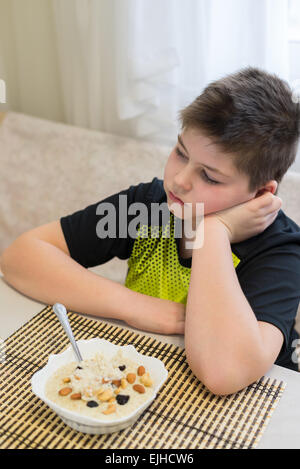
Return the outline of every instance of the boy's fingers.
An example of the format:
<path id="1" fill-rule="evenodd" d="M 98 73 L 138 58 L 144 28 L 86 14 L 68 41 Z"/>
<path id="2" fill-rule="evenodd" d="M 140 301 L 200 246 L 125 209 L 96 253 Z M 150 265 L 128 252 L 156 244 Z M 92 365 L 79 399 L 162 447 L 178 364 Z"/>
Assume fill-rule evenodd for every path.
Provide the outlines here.
<path id="1" fill-rule="evenodd" d="M 271 225 L 274 222 L 278 215 L 278 211 L 274 212 L 276 213 L 273 213 L 266 218 L 267 227 Z"/>
<path id="2" fill-rule="evenodd" d="M 272 204 L 271 205 L 272 211 L 277 211 L 277 213 L 280 209 L 282 205 L 282 201 L 279 197 L 275 196 L 273 196 Z"/>
<path id="3" fill-rule="evenodd" d="M 256 200 L 259 204 L 259 209 L 264 210 L 272 211 L 281 209 L 282 204 L 282 200 L 278 197 L 274 195 L 270 192 L 268 192 L 264 194 L 259 198 L 253 200 Z"/>
<path id="4" fill-rule="evenodd" d="M 250 201 L 253 205 L 255 208 L 255 210 L 260 209 L 262 209 L 268 206 L 272 201 L 272 194 L 265 192 L 265 193 L 258 196 L 257 196 Z"/>
<path id="5" fill-rule="evenodd" d="M 275 196 L 271 193 L 271 192 L 267 191 L 262 195 L 261 194 L 260 199 L 261 205 L 262 207 L 270 205 L 273 201 Z"/>

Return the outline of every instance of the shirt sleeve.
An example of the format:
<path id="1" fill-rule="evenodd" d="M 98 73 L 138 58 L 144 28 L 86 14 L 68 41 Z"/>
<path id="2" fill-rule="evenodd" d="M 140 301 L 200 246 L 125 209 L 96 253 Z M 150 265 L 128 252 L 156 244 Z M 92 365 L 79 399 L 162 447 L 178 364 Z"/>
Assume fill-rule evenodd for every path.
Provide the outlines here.
<path id="1" fill-rule="evenodd" d="M 134 241 L 134 238 L 128 236 L 128 225 L 134 216 L 128 214 L 128 207 L 133 203 L 137 201 L 142 202 L 151 187 L 151 183 L 140 183 L 106 198 L 81 210 L 77 211 L 72 214 L 62 217 L 60 221 L 63 233 L 72 258 L 86 268 L 103 264 L 115 257 L 122 259 L 129 259 Z M 120 196 L 127 196 L 122 198 L 122 202 L 120 204 Z M 104 237 L 106 232 L 108 236 Z"/>
<path id="2" fill-rule="evenodd" d="M 240 285 L 258 321 L 263 321 L 271 323 L 280 329 L 284 337 L 284 343 L 281 352 L 285 352 L 290 348 L 292 335 L 300 298 L 300 249 L 299 245 L 293 244 L 288 244 L 273 248 L 254 258 L 245 266 L 239 276 Z"/>

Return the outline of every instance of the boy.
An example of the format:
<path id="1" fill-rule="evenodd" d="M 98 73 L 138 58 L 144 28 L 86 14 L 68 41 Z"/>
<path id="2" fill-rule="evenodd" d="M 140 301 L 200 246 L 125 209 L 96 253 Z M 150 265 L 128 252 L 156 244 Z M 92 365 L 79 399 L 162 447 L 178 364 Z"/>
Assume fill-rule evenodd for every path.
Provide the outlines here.
<path id="1" fill-rule="evenodd" d="M 288 85 L 277 77 L 258 69 L 250 67 L 210 84 L 193 103 L 181 111 L 182 132 L 166 164 L 163 181 L 155 178 L 151 182 L 138 184 L 75 213 L 25 233 L 6 249 L 1 258 L 1 266 L 5 279 L 18 290 L 47 304 L 64 303 L 69 310 L 80 311 L 97 316 L 121 319 L 133 327 L 164 334 L 184 334 L 187 360 L 195 375 L 215 394 L 232 394 L 258 379 L 275 363 L 296 370 L 298 365 L 292 359 L 292 341 L 299 336 L 293 329 L 300 297 L 300 228 L 280 210 L 281 201 L 276 195 L 278 184 L 295 159 L 299 135 L 300 105 L 294 102 Z M 132 203 L 143 202 L 151 214 L 152 204 L 168 203 L 170 217 L 167 224 L 160 222 L 152 228 L 150 214 L 147 223 L 140 223 L 135 237 L 119 235 L 133 222 Z M 124 286 L 90 272 L 86 269 L 106 262 L 115 256 L 128 260 L 128 271 Z M 185 228 L 184 204 L 191 204 L 193 226 L 203 230 L 204 242 L 201 248 L 192 249 L 183 229 L 181 238 L 175 235 L 177 227 Z M 113 236 L 103 237 L 104 217 L 103 204 L 111 204 L 116 210 L 116 229 Z M 204 224 L 197 225 L 196 203 L 204 203 Z M 121 209 L 120 196 L 125 196 L 126 206 Z M 154 237 L 150 228 L 156 230 Z"/>

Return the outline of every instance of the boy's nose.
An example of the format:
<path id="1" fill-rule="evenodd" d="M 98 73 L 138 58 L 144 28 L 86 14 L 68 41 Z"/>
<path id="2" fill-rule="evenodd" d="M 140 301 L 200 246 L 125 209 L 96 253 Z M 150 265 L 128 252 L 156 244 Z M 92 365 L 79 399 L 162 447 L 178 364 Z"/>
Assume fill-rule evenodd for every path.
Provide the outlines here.
<path id="1" fill-rule="evenodd" d="M 189 171 L 188 171 L 186 167 L 185 169 L 176 174 L 174 178 L 175 186 L 177 189 L 177 194 L 179 198 L 181 194 L 182 195 L 183 195 L 190 191 L 192 187 L 191 180 L 191 175 Z"/>

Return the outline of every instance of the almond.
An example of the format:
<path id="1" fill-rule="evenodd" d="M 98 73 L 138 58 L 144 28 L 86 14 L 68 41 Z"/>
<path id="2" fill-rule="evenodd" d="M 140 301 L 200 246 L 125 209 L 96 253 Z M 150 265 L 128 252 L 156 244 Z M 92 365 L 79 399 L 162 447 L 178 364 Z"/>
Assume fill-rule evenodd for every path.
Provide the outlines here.
<path id="1" fill-rule="evenodd" d="M 72 392 L 72 388 L 68 387 L 67 387 L 60 389 L 59 394 L 59 395 L 64 396 L 65 396 L 71 393 Z"/>
<path id="2" fill-rule="evenodd" d="M 145 370 L 144 366 L 139 366 L 137 372 L 138 376 L 143 376 L 141 375 L 145 374 Z"/>
<path id="3" fill-rule="evenodd" d="M 144 386 L 143 386 L 140 384 L 137 384 L 133 385 L 133 388 L 136 392 L 141 393 L 145 393 L 145 389 Z"/>

